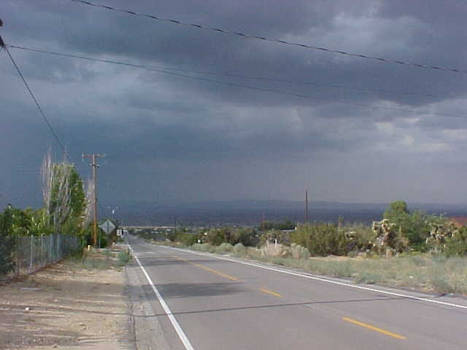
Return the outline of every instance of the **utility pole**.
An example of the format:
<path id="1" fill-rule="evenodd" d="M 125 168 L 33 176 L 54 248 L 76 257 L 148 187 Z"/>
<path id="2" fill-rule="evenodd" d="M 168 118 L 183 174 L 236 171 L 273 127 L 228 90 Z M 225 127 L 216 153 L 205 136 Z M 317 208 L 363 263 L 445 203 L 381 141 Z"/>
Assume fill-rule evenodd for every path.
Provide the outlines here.
<path id="1" fill-rule="evenodd" d="M 93 242 L 95 247 L 97 244 L 97 216 L 98 218 L 97 211 L 97 169 L 99 166 L 97 163 L 97 158 L 99 157 L 103 157 L 105 156 L 100 154 L 96 154 L 92 153 L 94 154 L 82 154 L 82 159 L 86 158 L 91 159 L 92 175 L 93 187 Z"/>
<path id="2" fill-rule="evenodd" d="M 306 188 L 305 195 L 305 224 L 309 223 L 308 222 L 308 192 Z"/>

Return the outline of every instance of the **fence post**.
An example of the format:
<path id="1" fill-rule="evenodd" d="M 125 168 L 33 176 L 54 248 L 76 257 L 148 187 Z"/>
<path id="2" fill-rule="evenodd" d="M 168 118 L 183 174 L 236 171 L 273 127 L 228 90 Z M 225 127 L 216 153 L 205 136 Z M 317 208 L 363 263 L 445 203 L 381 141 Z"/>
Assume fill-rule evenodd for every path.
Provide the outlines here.
<path id="1" fill-rule="evenodd" d="M 40 251 L 41 251 L 40 256 L 41 261 L 40 263 L 42 268 L 45 264 L 44 263 L 44 234 L 41 234 L 40 240 L 41 238 Z"/>
<path id="2" fill-rule="evenodd" d="M 31 273 L 33 270 L 33 242 L 34 238 L 32 234 L 30 237 L 30 257 L 29 272 Z"/>
<path id="3" fill-rule="evenodd" d="M 53 260 L 53 239 L 54 235 L 52 234 L 50 235 L 49 236 L 49 251 L 47 264 L 51 263 Z"/>
<path id="4" fill-rule="evenodd" d="M 19 276 L 20 272 L 20 263 L 19 252 L 20 238 L 17 236 L 15 239 L 16 262 L 16 266 L 15 268 L 16 272 L 16 276 Z"/>

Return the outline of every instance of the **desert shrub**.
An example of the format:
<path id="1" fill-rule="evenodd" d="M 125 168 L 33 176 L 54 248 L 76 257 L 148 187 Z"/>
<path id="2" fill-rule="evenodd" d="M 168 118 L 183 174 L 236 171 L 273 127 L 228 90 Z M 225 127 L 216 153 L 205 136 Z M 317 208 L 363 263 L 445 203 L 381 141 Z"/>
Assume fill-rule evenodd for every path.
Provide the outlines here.
<path id="1" fill-rule="evenodd" d="M 260 224 L 259 228 L 261 231 L 278 230 L 293 230 L 297 224 L 287 219 L 286 220 L 279 222 L 264 221 Z"/>
<path id="2" fill-rule="evenodd" d="M 246 247 L 246 254 L 247 256 L 255 259 L 259 259 L 261 257 L 261 253 L 259 249 L 255 247 Z"/>
<path id="3" fill-rule="evenodd" d="M 430 215 L 418 210 L 410 211 L 404 201 L 396 201 L 391 203 L 384 213 L 384 219 L 387 219 L 395 225 L 395 231 L 399 232 L 408 239 L 408 243 L 411 248 L 415 250 L 422 251 L 426 250 L 426 240 L 430 235 L 430 230 L 433 223 L 441 224 L 447 221 L 442 216 Z"/>
<path id="4" fill-rule="evenodd" d="M 224 229 L 212 229 L 207 232 L 207 236 L 205 238 L 207 243 L 209 243 L 215 246 L 217 246 L 221 244 L 226 241 L 225 238 L 226 235 L 230 235 L 230 232 Z"/>
<path id="5" fill-rule="evenodd" d="M 456 256 L 454 255 L 463 256 L 467 256 L 467 227 L 463 227 L 453 233 L 452 237 L 446 240 L 444 248 L 443 253 L 448 256 Z"/>
<path id="6" fill-rule="evenodd" d="M 372 246 L 376 239 L 376 235 L 374 231 L 369 226 L 362 224 L 352 224 L 343 226 L 341 230 L 343 231 L 346 239 L 346 249 L 347 255 L 352 256 L 356 256 L 359 252 L 363 252 L 367 251 L 372 248 Z"/>
<path id="7" fill-rule="evenodd" d="M 235 255 L 242 256 L 246 255 L 247 250 L 245 246 L 241 243 L 237 243 L 233 248 L 233 251 Z"/>
<path id="8" fill-rule="evenodd" d="M 210 250 L 211 245 L 208 243 L 196 243 L 191 246 L 192 249 L 200 251 L 207 252 Z"/>
<path id="9" fill-rule="evenodd" d="M 259 238 L 259 242 L 257 243 L 261 246 L 265 246 L 266 242 L 271 242 L 281 244 L 289 245 L 291 241 L 290 240 L 290 233 L 286 231 L 282 231 L 277 229 L 273 229 L 263 233 Z"/>
<path id="10" fill-rule="evenodd" d="M 397 231 L 397 225 L 389 221 L 389 219 L 383 219 L 382 221 L 373 221 L 372 229 L 376 236 L 376 240 L 373 248 L 377 253 L 381 254 L 385 253 L 391 255 L 394 253 L 400 253 L 406 251 L 408 246 L 408 240 L 401 232 L 400 227 Z"/>
<path id="11" fill-rule="evenodd" d="M 298 259 L 307 259 L 310 257 L 310 253 L 307 248 L 304 247 L 295 243 L 292 243 L 290 247 L 291 254 L 293 258 Z"/>
<path id="12" fill-rule="evenodd" d="M 255 229 L 251 228 L 240 228 L 235 230 L 231 233 L 229 243 L 233 245 L 238 244 L 236 243 L 241 243 L 245 246 L 254 246 L 258 244 L 259 240 L 258 234 Z"/>
<path id="13" fill-rule="evenodd" d="M 338 227 L 333 224 L 315 224 L 313 225 L 305 225 L 301 226 L 291 234 L 291 241 L 299 245 L 307 247 L 309 251 L 312 255 L 318 255 L 322 256 L 331 255 L 346 255 L 346 239 L 344 233 L 336 228 Z"/>
<path id="14" fill-rule="evenodd" d="M 189 233 L 179 232 L 176 234 L 176 238 L 175 240 L 182 243 L 182 244 L 186 246 L 190 246 L 198 242 L 198 236 L 195 234 Z"/>
<path id="15" fill-rule="evenodd" d="M 271 243 L 267 240 L 266 243 L 263 247 L 260 248 L 261 255 L 265 257 L 289 257 L 291 254 L 291 249 L 288 247 L 284 245 L 280 244 Z"/>
<path id="16" fill-rule="evenodd" d="M 227 253 L 232 251 L 234 247 L 229 243 L 223 243 L 216 247 L 215 252 L 218 254 L 222 254 Z"/>

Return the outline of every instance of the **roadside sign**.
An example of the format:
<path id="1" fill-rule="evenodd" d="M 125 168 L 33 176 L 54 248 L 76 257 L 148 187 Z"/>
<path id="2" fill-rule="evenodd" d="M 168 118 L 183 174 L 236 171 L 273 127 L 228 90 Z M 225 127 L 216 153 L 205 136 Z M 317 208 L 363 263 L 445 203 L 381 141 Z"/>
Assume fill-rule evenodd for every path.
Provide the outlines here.
<path id="1" fill-rule="evenodd" d="M 111 221 L 107 219 L 105 222 L 98 226 L 107 234 L 110 234 L 116 227 L 114 223 Z"/>

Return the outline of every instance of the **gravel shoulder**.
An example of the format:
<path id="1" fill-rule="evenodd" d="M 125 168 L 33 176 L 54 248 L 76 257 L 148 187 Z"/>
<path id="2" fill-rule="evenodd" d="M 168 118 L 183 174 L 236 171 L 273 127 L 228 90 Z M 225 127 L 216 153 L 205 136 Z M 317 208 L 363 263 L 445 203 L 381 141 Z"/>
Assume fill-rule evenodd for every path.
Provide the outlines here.
<path id="1" fill-rule="evenodd" d="M 128 300 L 124 267 L 120 266 L 116 258 L 118 251 L 90 252 L 84 260 L 80 258 L 70 258 L 31 275 L 0 285 L 0 349 L 132 349 L 134 345 L 130 321 Z"/>

